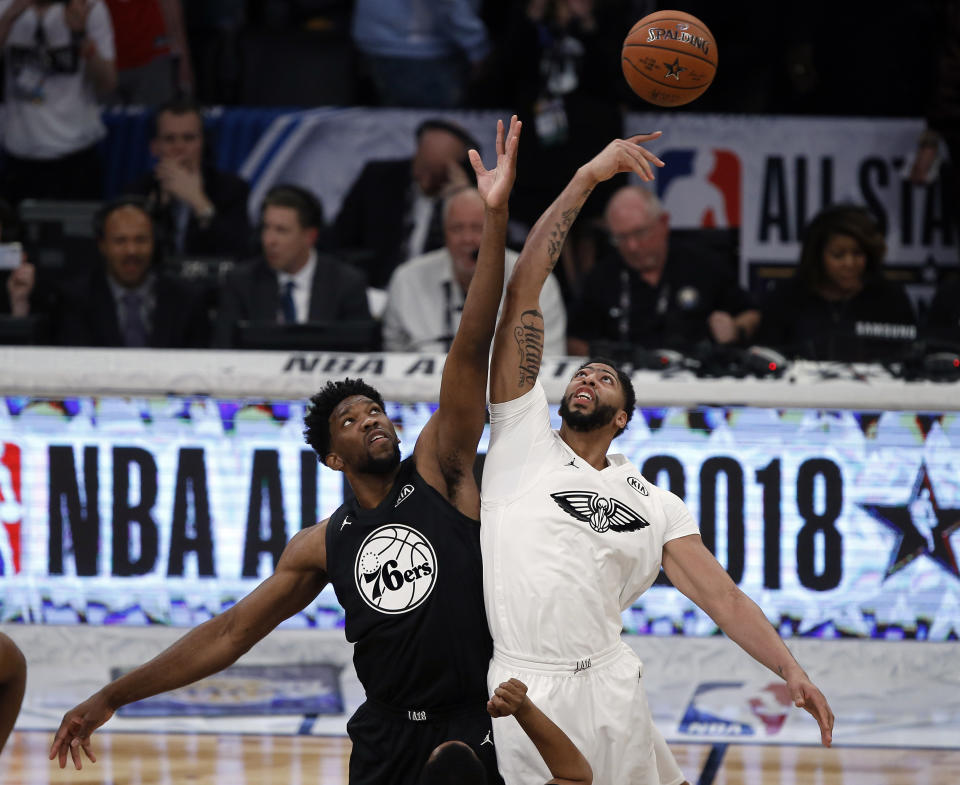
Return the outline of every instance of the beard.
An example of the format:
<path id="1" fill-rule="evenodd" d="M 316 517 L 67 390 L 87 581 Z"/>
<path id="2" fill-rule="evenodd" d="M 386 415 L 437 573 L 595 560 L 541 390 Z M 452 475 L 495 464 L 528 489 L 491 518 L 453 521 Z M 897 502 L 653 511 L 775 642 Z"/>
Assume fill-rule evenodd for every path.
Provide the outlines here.
<path id="1" fill-rule="evenodd" d="M 398 443 L 394 444 L 392 452 L 388 456 L 376 457 L 368 456 L 365 463 L 359 468 L 360 472 L 365 474 L 382 475 L 388 474 L 395 470 L 399 465 L 401 461 L 401 455 Z"/>
<path id="2" fill-rule="evenodd" d="M 618 411 L 614 406 L 598 404 L 592 412 L 586 413 L 570 410 L 568 403 L 569 398 L 563 399 L 559 408 L 559 415 L 572 430 L 580 432 L 587 432 L 601 428 L 607 425 L 614 419 Z"/>

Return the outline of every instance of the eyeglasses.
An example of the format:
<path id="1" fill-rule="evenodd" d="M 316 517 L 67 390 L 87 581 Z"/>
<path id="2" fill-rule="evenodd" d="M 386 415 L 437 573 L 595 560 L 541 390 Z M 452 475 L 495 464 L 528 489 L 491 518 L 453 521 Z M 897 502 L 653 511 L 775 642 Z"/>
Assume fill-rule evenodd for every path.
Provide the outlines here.
<path id="1" fill-rule="evenodd" d="M 621 233 L 609 233 L 609 239 L 612 245 L 616 247 L 632 240 L 638 242 L 646 238 L 657 226 L 659 222 L 655 220 L 647 225 L 638 227 L 630 231 Z"/>
<path id="2" fill-rule="evenodd" d="M 162 134 L 158 136 L 159 141 L 168 144 L 173 144 L 177 142 L 186 143 L 191 143 L 200 139 L 200 134 L 193 132 L 180 133 L 182 134 L 170 133 Z"/>

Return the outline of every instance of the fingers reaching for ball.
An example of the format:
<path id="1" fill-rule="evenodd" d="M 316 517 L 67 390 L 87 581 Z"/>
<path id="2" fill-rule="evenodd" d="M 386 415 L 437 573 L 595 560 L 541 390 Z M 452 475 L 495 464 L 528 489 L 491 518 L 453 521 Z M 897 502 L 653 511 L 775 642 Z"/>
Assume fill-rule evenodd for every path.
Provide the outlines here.
<path id="1" fill-rule="evenodd" d="M 608 180 L 617 174 L 633 172 L 642 180 L 647 182 L 655 180 L 654 167 L 664 167 L 663 161 L 640 143 L 657 139 L 661 134 L 660 130 L 647 134 L 639 134 L 626 139 L 617 139 L 612 142 L 592 160 L 585 165 L 584 170 L 597 183 Z"/>

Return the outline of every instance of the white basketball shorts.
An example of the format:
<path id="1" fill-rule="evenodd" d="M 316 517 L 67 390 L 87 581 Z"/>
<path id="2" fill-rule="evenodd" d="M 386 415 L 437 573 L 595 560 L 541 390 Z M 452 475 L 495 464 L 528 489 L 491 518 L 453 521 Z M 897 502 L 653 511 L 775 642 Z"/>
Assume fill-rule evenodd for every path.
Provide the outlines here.
<path id="1" fill-rule="evenodd" d="M 622 641 L 610 649 L 584 659 L 565 662 L 536 662 L 512 656 L 496 648 L 488 673 L 488 686 L 491 694 L 498 685 L 512 677 L 523 681 L 533 702 L 566 733 L 586 757 L 592 768 L 594 785 L 679 785 L 685 779 L 663 737 L 653 724 L 642 679 L 642 663 L 633 650 Z M 551 774 L 534 746 L 514 717 L 493 719 L 494 738 L 499 769 L 507 785 L 539 785 L 551 779 Z"/>

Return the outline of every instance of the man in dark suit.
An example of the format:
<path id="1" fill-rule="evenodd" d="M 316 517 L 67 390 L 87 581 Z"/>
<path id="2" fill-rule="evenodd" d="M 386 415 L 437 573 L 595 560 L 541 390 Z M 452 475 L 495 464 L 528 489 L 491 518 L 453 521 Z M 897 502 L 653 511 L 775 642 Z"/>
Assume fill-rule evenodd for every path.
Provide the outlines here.
<path id="1" fill-rule="evenodd" d="M 328 245 L 349 253 L 366 272 L 371 286 L 385 288 L 394 269 L 402 262 L 443 246 L 442 205 L 444 195 L 473 182 L 467 155 L 469 149 L 481 150 L 475 140 L 460 126 L 444 120 L 426 120 L 416 130 L 417 147 L 413 159 L 368 162 L 346 196 L 333 226 Z"/>
<path id="2" fill-rule="evenodd" d="M 204 160 L 203 122 L 199 106 L 188 99 L 178 98 L 159 107 L 154 117 L 150 150 L 157 161 L 155 169 L 127 188 L 128 193 L 143 194 L 147 199 L 148 208 L 163 233 L 162 247 L 167 254 L 245 257 L 250 251 L 251 231 L 247 211 L 249 185 L 236 175 L 218 170 Z"/>
<path id="3" fill-rule="evenodd" d="M 140 197 L 123 197 L 105 205 L 96 216 L 96 234 L 103 265 L 62 283 L 55 315 L 56 342 L 62 345 L 108 347 L 202 348 L 209 345 L 209 319 L 202 297 L 187 284 L 159 274 L 154 265 L 154 228 Z"/>
<path id="4" fill-rule="evenodd" d="M 358 270 L 316 250 L 315 246 L 323 219 L 321 204 L 309 191 L 293 185 L 279 185 L 269 190 L 261 209 L 261 240 L 263 256 L 238 267 L 229 274 L 222 287 L 214 343 L 221 348 L 234 346 L 236 325 L 241 320 L 291 324 L 325 321 L 367 321 L 371 319 L 367 298 L 365 276 Z"/>

